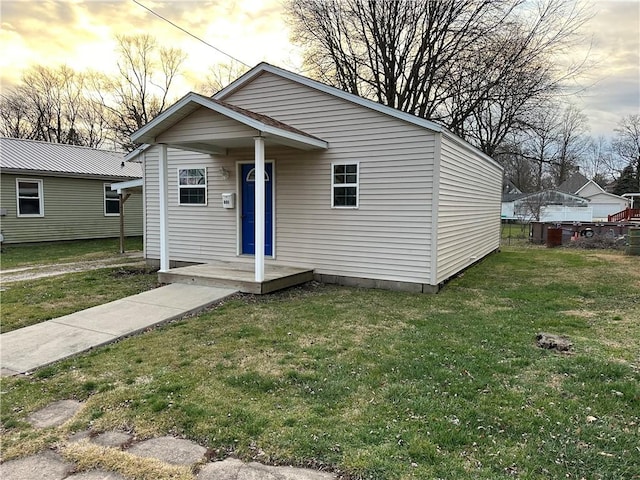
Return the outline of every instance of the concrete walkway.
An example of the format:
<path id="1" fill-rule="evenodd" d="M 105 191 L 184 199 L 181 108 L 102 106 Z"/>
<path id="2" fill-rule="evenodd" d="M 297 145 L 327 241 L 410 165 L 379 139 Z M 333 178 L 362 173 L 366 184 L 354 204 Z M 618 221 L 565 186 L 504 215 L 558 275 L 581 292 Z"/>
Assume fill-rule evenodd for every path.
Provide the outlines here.
<path id="1" fill-rule="evenodd" d="M 1 372 L 3 376 L 25 373 L 95 347 L 113 342 L 117 339 L 137 333 L 155 325 L 170 321 L 201 310 L 237 292 L 235 289 L 215 287 L 179 284 L 172 284 L 119 300 L 0 335 L 0 360 Z"/>

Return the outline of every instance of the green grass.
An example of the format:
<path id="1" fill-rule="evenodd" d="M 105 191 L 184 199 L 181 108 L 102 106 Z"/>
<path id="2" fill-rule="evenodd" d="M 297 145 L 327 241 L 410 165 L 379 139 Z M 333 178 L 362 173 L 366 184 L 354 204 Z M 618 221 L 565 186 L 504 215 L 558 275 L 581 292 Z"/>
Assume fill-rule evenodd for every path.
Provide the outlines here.
<path id="1" fill-rule="evenodd" d="M 53 242 L 33 244 L 4 245 L 0 257 L 0 264 L 2 269 L 8 269 L 37 264 L 49 264 L 82 261 L 87 260 L 95 260 L 112 257 L 119 253 L 119 238 L 109 238 L 107 239 L 83 240 L 63 242 Z M 126 237 L 125 242 L 125 252 L 142 251 L 142 237 Z"/>
<path id="2" fill-rule="evenodd" d="M 459 479 L 546 478 L 633 479 L 640 473 L 640 261 L 614 253 L 531 248 L 505 248 L 449 283 L 437 296 L 314 285 L 260 298 L 247 296 L 234 299 L 202 315 L 172 324 L 36 371 L 31 377 L 2 379 L 3 456 L 10 459 L 54 444 L 72 431 L 120 429 L 133 431 L 139 438 L 169 434 L 190 438 L 207 447 L 219 458 L 232 453 L 243 459 L 331 468 L 351 478 L 398 479 L 454 478 Z M 25 422 L 29 413 L 59 399 L 76 398 L 85 402 L 85 409 L 66 427 L 39 432 Z M 539 331 L 568 335 L 576 345 L 570 356 L 536 348 L 534 338 Z"/>
<path id="3" fill-rule="evenodd" d="M 12 283 L 5 286 L 0 298 L 2 303 L 0 327 L 3 334 L 10 331 L 132 295 L 157 287 L 157 274 L 145 267 L 129 266 L 130 267 L 109 268 L 40 279 Z"/>

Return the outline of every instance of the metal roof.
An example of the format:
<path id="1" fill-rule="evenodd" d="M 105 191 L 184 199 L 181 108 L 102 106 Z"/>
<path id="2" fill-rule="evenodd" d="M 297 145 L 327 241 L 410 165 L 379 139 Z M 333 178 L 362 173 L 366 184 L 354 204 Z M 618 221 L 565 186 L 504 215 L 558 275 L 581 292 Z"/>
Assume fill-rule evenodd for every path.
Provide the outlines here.
<path id="1" fill-rule="evenodd" d="M 125 162 L 125 153 L 70 145 L 22 139 L 0 137 L 0 168 L 4 171 L 35 174 L 86 177 L 112 179 L 116 178 L 129 179 L 142 177 L 142 168 L 139 163 Z"/>

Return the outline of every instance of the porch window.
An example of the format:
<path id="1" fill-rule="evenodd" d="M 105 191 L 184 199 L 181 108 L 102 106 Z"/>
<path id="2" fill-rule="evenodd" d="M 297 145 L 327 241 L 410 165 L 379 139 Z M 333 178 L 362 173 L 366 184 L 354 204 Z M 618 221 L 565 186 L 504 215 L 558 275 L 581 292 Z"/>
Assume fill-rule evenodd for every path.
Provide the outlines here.
<path id="1" fill-rule="evenodd" d="M 358 177 L 359 171 L 359 163 L 351 163 L 349 164 L 332 164 L 332 208 L 357 208 L 359 203 L 359 181 Z"/>
<path id="2" fill-rule="evenodd" d="M 104 216 L 119 216 L 120 212 L 120 205 L 119 196 L 117 190 L 111 190 L 111 184 L 104 184 Z"/>
<path id="3" fill-rule="evenodd" d="M 190 168 L 188 169 L 179 169 L 178 175 L 179 181 L 179 205 L 207 205 L 207 191 L 206 168 Z"/>
<path id="4" fill-rule="evenodd" d="M 17 209 L 17 217 L 44 217 L 43 200 L 43 193 L 42 180 L 38 179 L 16 179 Z"/>
<path id="5" fill-rule="evenodd" d="M 250 183 L 255 183 L 255 168 L 252 168 L 249 172 L 246 177 L 246 181 Z M 265 167 L 264 177 L 264 181 L 267 182 L 270 180 L 267 172 Z"/>

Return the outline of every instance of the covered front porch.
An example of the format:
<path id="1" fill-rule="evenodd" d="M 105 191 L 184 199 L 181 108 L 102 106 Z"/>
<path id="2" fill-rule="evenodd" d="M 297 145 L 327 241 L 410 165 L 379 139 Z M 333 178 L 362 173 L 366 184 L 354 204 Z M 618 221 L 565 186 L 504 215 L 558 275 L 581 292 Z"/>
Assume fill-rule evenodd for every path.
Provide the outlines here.
<path id="1" fill-rule="evenodd" d="M 174 268 L 158 273 L 160 283 L 176 283 L 233 288 L 245 293 L 260 294 L 265 294 L 304 283 L 313 280 L 314 276 L 313 269 L 276 265 L 267 265 L 264 270 L 264 276 L 262 280 L 256 280 L 253 265 L 247 263 L 235 261 L 213 261 L 207 263 Z"/>
<path id="2" fill-rule="evenodd" d="M 158 146 L 158 206 L 160 282 L 173 282 L 234 287 L 244 292 L 262 294 L 308 281 L 313 278 L 313 269 L 277 265 L 264 260 L 276 258 L 275 239 L 277 230 L 273 221 L 276 213 L 271 199 L 275 194 L 270 184 L 268 192 L 267 184 L 274 174 L 265 158 L 266 147 L 286 148 L 302 151 L 328 149 L 327 142 L 269 117 L 209 98 L 190 93 L 133 135 L 132 141 Z M 236 195 L 243 209 L 236 210 L 236 242 L 238 249 L 234 259 L 228 249 L 236 247 L 228 241 L 205 258 L 191 259 L 184 255 L 171 255 L 180 248 L 175 241 L 174 221 L 185 226 L 185 216 L 202 221 L 204 216 L 193 213 L 206 211 L 230 223 L 234 221 L 230 215 L 222 216 L 216 197 L 212 196 L 209 183 L 212 175 L 227 180 L 235 174 L 224 166 L 228 159 L 233 159 L 238 170 L 235 189 L 225 185 L 225 195 Z M 177 202 L 170 192 L 175 188 L 169 181 L 170 169 L 168 148 L 201 154 L 216 166 L 208 170 L 201 165 L 184 166 L 178 171 L 181 183 L 183 171 L 194 175 L 181 184 Z M 195 208 L 185 207 L 181 193 L 201 186 L 201 197 L 187 198 L 187 203 L 198 203 Z M 177 268 L 169 268 L 177 261 L 194 261 L 200 264 Z M 243 166 L 249 149 L 253 150 L 251 163 L 245 172 Z M 190 237 L 201 246 L 203 237 Z M 252 206 L 251 212 L 243 210 L 247 204 Z M 245 191 L 243 181 L 252 184 Z M 237 208 L 232 200 L 227 208 Z M 246 191 L 254 192 L 247 196 L 241 194 Z M 253 257 L 249 264 L 246 257 Z"/>

